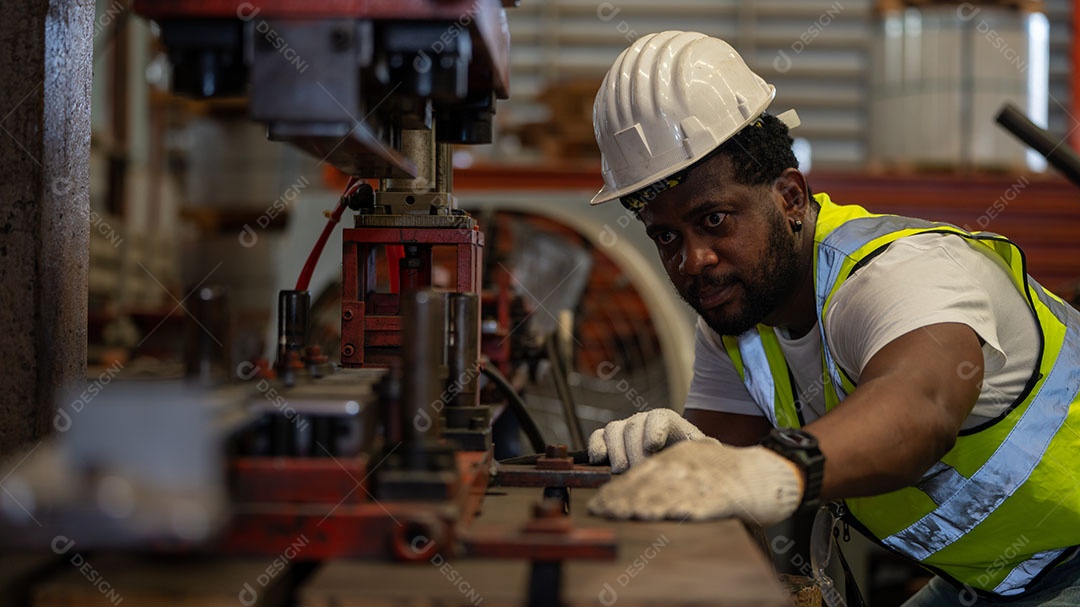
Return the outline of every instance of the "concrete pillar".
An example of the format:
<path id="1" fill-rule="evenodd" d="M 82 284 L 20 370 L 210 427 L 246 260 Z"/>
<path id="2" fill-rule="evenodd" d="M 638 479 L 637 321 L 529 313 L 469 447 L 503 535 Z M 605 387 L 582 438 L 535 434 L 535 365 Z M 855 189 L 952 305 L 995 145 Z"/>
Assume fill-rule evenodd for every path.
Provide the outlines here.
<path id="1" fill-rule="evenodd" d="M 0 366 L 0 454 L 8 454 L 50 432 L 58 395 L 66 383 L 86 377 L 87 284 L 89 235 L 89 189 L 90 101 L 94 19 L 93 0 L 13 0 L 5 3 L 0 25 Z"/>

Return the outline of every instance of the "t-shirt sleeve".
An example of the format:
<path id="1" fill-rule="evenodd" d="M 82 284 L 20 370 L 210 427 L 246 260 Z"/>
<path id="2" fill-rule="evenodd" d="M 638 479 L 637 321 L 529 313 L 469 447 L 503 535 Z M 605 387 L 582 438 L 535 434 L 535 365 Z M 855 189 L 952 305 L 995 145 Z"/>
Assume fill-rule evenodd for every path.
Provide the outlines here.
<path id="1" fill-rule="evenodd" d="M 838 288 L 826 313 L 826 337 L 837 363 L 857 381 L 867 363 L 881 348 L 901 336 L 918 328 L 940 323 L 960 323 L 971 327 L 983 341 L 984 360 L 973 363 L 985 365 L 985 373 L 995 372 L 1005 365 L 1006 358 L 999 340 L 992 302 L 993 291 L 977 283 L 973 276 L 987 273 L 972 271 L 975 266 L 995 263 L 990 257 L 974 249 L 958 236 L 925 234 L 896 241 Z M 1013 296 L 1020 296 L 1012 289 Z"/>
<path id="2" fill-rule="evenodd" d="M 695 352 L 694 371 L 686 402 L 685 408 L 758 416 L 764 415 L 749 393 L 730 358 L 724 349 L 721 340 L 699 317 L 695 333 Z"/>

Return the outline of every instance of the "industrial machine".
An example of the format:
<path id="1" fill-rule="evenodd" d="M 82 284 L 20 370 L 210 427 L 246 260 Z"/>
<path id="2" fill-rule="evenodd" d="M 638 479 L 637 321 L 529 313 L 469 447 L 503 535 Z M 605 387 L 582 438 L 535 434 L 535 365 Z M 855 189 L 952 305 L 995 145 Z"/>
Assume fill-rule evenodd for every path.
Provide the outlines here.
<path id="1" fill-rule="evenodd" d="M 0 525 L 7 549 L 51 545 L 57 554 L 68 554 L 74 541 L 84 550 L 132 550 L 199 558 L 250 557 L 313 563 L 355 558 L 384 579 L 365 579 L 362 588 L 383 599 L 381 582 L 398 589 L 432 573 L 386 566 L 464 559 L 482 566 L 473 579 L 500 577 L 498 561 L 514 560 L 528 569 L 509 576 L 514 604 L 566 605 L 568 591 L 600 603 L 636 593 L 641 604 L 669 604 L 667 595 L 629 588 L 633 564 L 680 536 L 689 550 L 671 568 L 707 566 L 692 541 L 693 532 L 671 523 L 638 526 L 620 536 L 618 525 L 585 519 L 581 497 L 610 478 L 607 466 L 589 466 L 566 383 L 567 370 L 553 339 L 546 346 L 573 445 L 548 445 L 528 416 L 516 389 L 505 376 L 516 357 L 510 337 L 518 325 L 507 288 L 483 288 L 484 233 L 474 218 L 460 209 L 453 191 L 452 145 L 490 142 L 496 99 L 507 98 L 509 38 L 504 5 L 497 0 L 340 0 L 331 2 L 206 0 L 136 0 L 134 10 L 158 23 L 172 65 L 174 91 L 190 96 L 247 95 L 251 118 L 266 124 L 268 138 L 297 146 L 352 177 L 294 288 L 279 293 L 277 359 L 268 365 L 228 360 L 228 295 L 212 288 L 199 288 L 192 299 L 185 381 L 128 381 L 72 398 L 95 403 L 57 421 L 57 439 L 26 455 L 4 481 Z M 338 368 L 311 338 L 310 276 L 334 225 L 348 216 L 354 223 L 343 232 Z M 519 418 L 536 454 L 495 462 L 492 443 L 492 419 L 509 409 Z M 783 596 L 767 576 L 763 556 L 752 553 L 740 574 L 758 584 L 747 597 L 756 604 L 782 604 Z M 567 584 L 567 561 L 596 561 L 595 586 L 582 590 Z M 271 575 L 238 588 L 242 605 L 267 600 Z M 722 522 L 720 541 L 739 546 L 729 557 L 753 550 L 735 522 Z M 448 285 L 433 289 L 433 259 L 451 259 Z M 330 585 L 337 565 L 304 573 Z M 303 601 L 295 579 L 288 600 Z M 455 582 L 461 601 L 478 604 Z"/>

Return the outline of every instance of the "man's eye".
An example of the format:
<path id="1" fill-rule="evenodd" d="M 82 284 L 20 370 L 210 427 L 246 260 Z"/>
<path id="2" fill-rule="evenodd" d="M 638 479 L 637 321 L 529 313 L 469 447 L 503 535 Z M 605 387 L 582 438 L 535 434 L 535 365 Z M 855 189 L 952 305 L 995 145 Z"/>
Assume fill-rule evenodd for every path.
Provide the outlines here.
<path id="1" fill-rule="evenodd" d="M 668 231 L 664 231 L 666 232 L 661 232 L 656 235 L 655 239 L 659 244 L 664 245 L 670 244 L 675 238 L 674 232 Z"/>
<path id="2" fill-rule="evenodd" d="M 717 227 L 723 222 L 726 217 L 726 213 L 714 212 L 706 216 L 705 222 L 708 227 Z"/>

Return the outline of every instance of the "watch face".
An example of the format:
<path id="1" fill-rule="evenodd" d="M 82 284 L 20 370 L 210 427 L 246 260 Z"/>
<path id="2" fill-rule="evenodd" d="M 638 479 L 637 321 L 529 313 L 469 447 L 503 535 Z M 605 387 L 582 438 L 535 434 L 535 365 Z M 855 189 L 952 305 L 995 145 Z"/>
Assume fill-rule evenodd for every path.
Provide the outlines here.
<path id="1" fill-rule="evenodd" d="M 796 447 L 805 448 L 817 447 L 816 440 L 802 431 L 790 429 L 784 429 L 779 432 L 779 437 L 783 439 L 786 443 Z"/>

